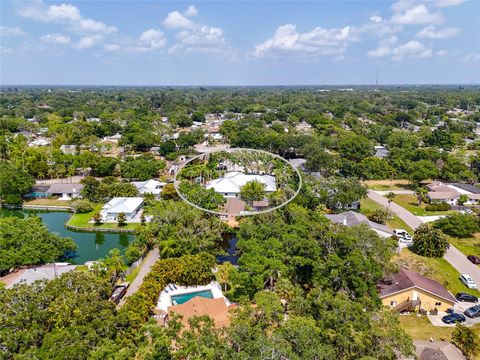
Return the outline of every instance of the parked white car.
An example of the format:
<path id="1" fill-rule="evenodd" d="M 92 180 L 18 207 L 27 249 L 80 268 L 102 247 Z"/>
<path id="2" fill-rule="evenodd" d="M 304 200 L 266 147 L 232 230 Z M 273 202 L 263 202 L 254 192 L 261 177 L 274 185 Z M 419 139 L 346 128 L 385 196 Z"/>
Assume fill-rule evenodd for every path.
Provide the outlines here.
<path id="1" fill-rule="evenodd" d="M 463 283 L 470 289 L 477 289 L 477 285 L 476 284 L 473 280 L 468 274 L 462 273 L 460 278 Z"/>
<path id="2" fill-rule="evenodd" d="M 412 237 L 406 230 L 402 229 L 395 229 L 394 231 L 394 235 L 396 235 L 399 239 L 400 242 L 405 243 L 410 243 L 413 241 Z"/>

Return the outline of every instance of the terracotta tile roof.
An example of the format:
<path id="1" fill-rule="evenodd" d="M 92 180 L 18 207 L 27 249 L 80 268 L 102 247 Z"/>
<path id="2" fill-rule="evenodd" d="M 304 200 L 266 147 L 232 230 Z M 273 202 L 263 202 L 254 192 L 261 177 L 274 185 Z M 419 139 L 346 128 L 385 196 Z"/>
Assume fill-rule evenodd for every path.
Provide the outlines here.
<path id="1" fill-rule="evenodd" d="M 439 283 L 423 276 L 418 273 L 405 269 L 401 269 L 398 273 L 393 275 L 391 278 L 388 278 L 389 282 L 384 281 L 378 284 L 380 294 L 380 298 L 414 287 L 421 289 L 451 302 L 456 302 L 456 301 L 452 294 Z"/>
<path id="2" fill-rule="evenodd" d="M 214 320 L 215 327 L 219 328 L 230 325 L 229 312 L 238 306 L 235 303 L 228 306 L 223 298 L 208 299 L 200 296 L 197 296 L 182 304 L 168 307 L 168 312 L 170 313 L 175 312 L 183 317 L 182 322 L 184 326 L 188 327 L 188 319 L 194 316 L 200 316 L 207 315 Z"/>

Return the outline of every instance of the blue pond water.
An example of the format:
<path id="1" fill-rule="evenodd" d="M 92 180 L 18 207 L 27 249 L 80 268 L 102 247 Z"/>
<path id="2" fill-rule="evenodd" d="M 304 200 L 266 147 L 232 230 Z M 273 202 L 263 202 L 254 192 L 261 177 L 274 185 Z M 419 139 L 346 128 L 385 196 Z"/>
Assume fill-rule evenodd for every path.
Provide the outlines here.
<path id="1" fill-rule="evenodd" d="M 130 241 L 134 239 L 133 235 L 126 234 L 95 232 L 77 232 L 69 230 L 64 227 L 64 223 L 68 220 L 71 214 L 67 212 L 56 212 L 13 210 L 0 209 L 0 217 L 13 216 L 23 218 L 27 216 L 39 216 L 50 232 L 55 233 L 63 237 L 68 237 L 74 240 L 77 245 L 76 257 L 72 260 L 78 264 L 82 264 L 87 261 L 94 260 L 105 257 L 111 249 L 116 248 L 120 249 L 123 253 Z"/>
<path id="2" fill-rule="evenodd" d="M 171 296 L 172 303 L 177 304 L 182 304 L 188 301 L 194 297 L 198 296 L 210 299 L 214 298 L 210 290 L 204 290 L 202 291 L 193 292 L 189 293 L 180 295 L 175 295 Z"/>

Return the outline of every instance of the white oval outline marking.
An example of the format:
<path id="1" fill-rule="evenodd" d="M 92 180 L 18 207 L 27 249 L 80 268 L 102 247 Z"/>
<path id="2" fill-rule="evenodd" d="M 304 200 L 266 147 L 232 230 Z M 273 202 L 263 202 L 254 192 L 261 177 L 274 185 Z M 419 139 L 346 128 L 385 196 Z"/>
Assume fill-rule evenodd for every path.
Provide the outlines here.
<path id="1" fill-rule="evenodd" d="M 174 187 L 177 193 L 182 200 L 188 204 L 202 211 L 217 215 L 224 216 L 251 216 L 270 212 L 278 209 L 285 206 L 293 200 L 299 193 L 302 187 L 302 177 L 298 169 L 296 168 L 284 158 L 276 154 L 266 151 L 257 149 L 243 148 L 227 148 L 225 149 L 208 151 L 199 155 L 195 156 L 184 163 L 178 170 L 175 175 L 174 180 Z M 180 181 L 177 180 L 177 176 L 184 167 L 191 162 L 204 156 L 207 155 L 219 152 L 235 152 L 237 151 L 251 151 L 259 153 L 267 154 L 273 157 L 277 158 L 281 160 L 291 167 L 296 172 L 299 179 L 298 188 L 293 196 L 289 199 L 283 203 L 273 208 L 261 211 L 255 212 L 247 212 L 240 214 L 233 214 L 220 212 L 206 209 L 199 206 L 193 203 L 184 197 L 181 193 L 178 188 Z"/>

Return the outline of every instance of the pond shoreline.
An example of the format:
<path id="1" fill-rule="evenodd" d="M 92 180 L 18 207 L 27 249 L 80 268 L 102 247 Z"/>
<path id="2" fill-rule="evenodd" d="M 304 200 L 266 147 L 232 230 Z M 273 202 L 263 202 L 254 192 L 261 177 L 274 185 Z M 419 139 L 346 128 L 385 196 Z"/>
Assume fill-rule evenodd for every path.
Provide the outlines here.
<path id="1" fill-rule="evenodd" d="M 129 233 L 134 234 L 136 230 L 134 229 L 109 228 L 102 228 L 82 227 L 77 227 L 72 225 L 68 225 L 68 221 L 64 223 L 65 228 L 73 231 L 82 232 L 94 232 L 115 233 Z"/>
<path id="2" fill-rule="evenodd" d="M 73 239 L 77 246 L 76 255 L 74 263 L 79 264 L 83 264 L 87 261 L 94 261 L 107 256 L 110 250 L 114 248 L 120 249 L 123 254 L 131 241 L 133 241 L 135 234 L 130 232 L 117 232 L 113 229 L 104 228 L 102 229 L 95 228 L 89 229 L 94 231 L 86 231 L 82 227 L 78 230 L 65 225 L 71 217 L 72 213 L 67 211 L 51 208 L 38 210 L 34 210 L 28 207 L 14 209 L 0 208 L 0 217 L 7 217 L 14 216 L 22 218 L 35 215 L 39 217 L 51 233 L 58 234 L 59 236 Z"/>
<path id="3" fill-rule="evenodd" d="M 20 205 L 0 204 L 0 208 L 10 210 L 44 211 L 59 212 L 59 211 L 72 213 L 68 221 L 64 223 L 65 228 L 69 230 L 80 232 L 88 232 L 119 233 L 125 233 L 134 234 L 136 229 L 107 228 L 87 227 L 79 227 L 69 224 L 70 221 L 75 214 L 72 207 L 68 206 L 41 205 L 30 205 L 24 204 Z"/>

